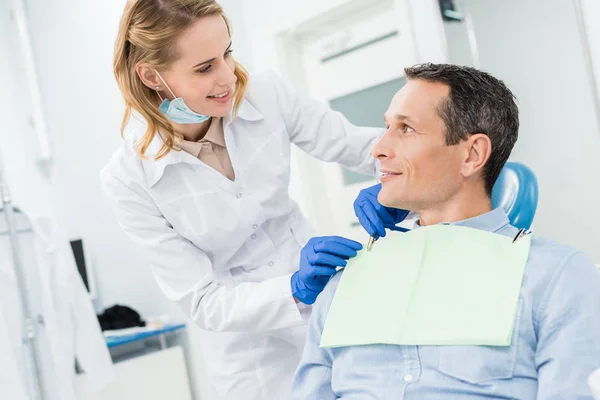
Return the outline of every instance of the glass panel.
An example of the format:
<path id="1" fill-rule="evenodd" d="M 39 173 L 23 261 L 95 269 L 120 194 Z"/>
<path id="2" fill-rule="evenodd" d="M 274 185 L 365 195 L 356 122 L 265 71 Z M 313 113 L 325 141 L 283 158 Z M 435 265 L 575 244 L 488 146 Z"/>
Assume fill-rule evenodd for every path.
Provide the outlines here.
<path id="1" fill-rule="evenodd" d="M 383 114 L 387 109 L 392 98 L 395 94 L 406 82 L 406 78 L 402 77 L 330 100 L 330 107 L 334 110 L 341 112 L 353 124 L 360 126 L 367 126 L 384 128 Z M 345 186 L 368 181 L 374 179 L 370 176 L 359 174 L 343 168 L 343 182 Z"/>

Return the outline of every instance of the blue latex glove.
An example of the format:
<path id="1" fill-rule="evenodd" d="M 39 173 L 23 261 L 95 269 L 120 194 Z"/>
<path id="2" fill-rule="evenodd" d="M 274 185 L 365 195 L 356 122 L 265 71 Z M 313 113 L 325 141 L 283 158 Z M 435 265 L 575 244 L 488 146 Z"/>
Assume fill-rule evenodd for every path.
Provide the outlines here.
<path id="1" fill-rule="evenodd" d="M 331 276 L 336 273 L 336 267 L 345 267 L 348 259 L 356 256 L 358 250 L 363 249 L 360 243 L 342 237 L 334 236 L 328 237 L 317 237 L 311 238 L 301 251 L 299 270 L 292 275 L 291 281 L 292 293 L 297 300 L 305 304 L 313 304 L 319 294 L 325 287 Z"/>
<path id="2" fill-rule="evenodd" d="M 404 220 L 410 211 L 382 206 L 377 199 L 377 197 L 381 189 L 381 183 L 360 191 L 354 203 L 354 209 L 360 223 L 367 232 L 376 239 L 386 236 L 386 228 L 391 230 L 402 231 L 407 231 L 407 229 L 395 226 L 396 224 Z"/>

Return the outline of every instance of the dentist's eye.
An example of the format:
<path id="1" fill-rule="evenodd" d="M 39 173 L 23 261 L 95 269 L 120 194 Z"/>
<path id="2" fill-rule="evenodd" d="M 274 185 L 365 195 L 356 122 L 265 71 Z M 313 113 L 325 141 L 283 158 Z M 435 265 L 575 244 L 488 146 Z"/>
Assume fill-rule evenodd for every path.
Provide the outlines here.
<path id="1" fill-rule="evenodd" d="M 407 125 L 404 125 L 403 131 L 406 133 L 414 132 L 414 129 L 411 127 Z"/>
<path id="2" fill-rule="evenodd" d="M 210 65 L 206 66 L 206 67 L 196 70 L 196 72 L 201 73 L 206 73 L 210 71 L 212 66 Z"/>

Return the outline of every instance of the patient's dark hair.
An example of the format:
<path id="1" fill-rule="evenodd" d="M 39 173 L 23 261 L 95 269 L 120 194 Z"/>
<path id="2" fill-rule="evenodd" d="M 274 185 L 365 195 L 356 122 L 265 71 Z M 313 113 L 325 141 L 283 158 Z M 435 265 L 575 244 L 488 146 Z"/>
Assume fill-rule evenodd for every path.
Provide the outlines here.
<path id="1" fill-rule="evenodd" d="M 510 155 L 518 136 L 519 123 L 518 108 L 513 94 L 502 81 L 486 73 L 470 67 L 445 64 L 434 64 L 428 63 L 405 68 L 406 76 L 410 79 L 421 79 L 427 81 L 444 83 L 451 88 L 448 96 L 439 109 L 439 113 L 446 126 L 446 145 L 456 145 L 462 140 L 466 140 L 471 134 L 482 133 L 489 137 L 492 145 L 491 155 L 484 168 L 483 175 L 487 194 L 491 196 L 493 186 Z"/>

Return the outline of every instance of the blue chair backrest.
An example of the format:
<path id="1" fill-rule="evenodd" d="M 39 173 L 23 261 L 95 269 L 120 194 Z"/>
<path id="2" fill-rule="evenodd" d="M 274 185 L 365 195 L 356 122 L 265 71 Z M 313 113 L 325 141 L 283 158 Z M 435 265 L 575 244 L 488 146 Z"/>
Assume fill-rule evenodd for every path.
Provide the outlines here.
<path id="1" fill-rule="evenodd" d="M 518 228 L 530 229 L 536 212 L 538 201 L 538 181 L 533 171 L 523 164 L 516 162 L 507 162 L 500 174 L 492 190 L 492 205 L 494 209 L 500 207 L 505 210 L 512 225 Z"/>

